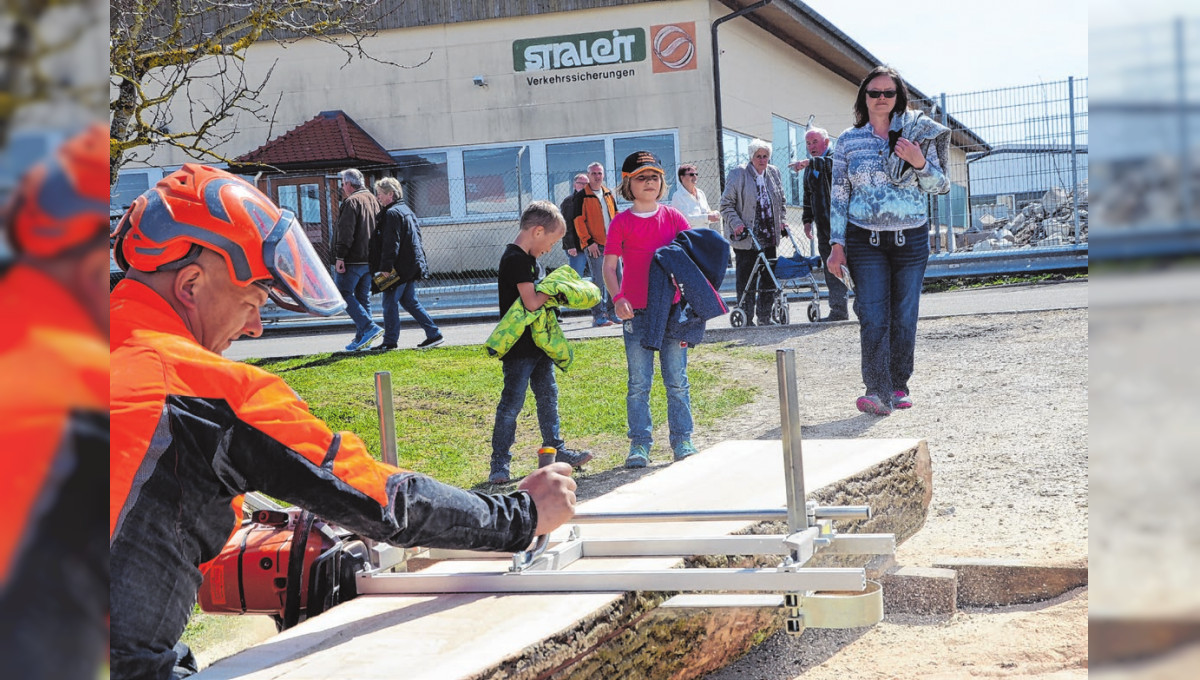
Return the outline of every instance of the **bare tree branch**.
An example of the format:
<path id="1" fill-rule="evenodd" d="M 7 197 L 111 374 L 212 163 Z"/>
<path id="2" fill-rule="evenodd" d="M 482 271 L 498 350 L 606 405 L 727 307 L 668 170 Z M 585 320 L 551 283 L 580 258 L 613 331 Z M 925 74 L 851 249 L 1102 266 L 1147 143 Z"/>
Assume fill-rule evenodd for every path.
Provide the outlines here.
<path id="1" fill-rule="evenodd" d="M 223 123 L 238 115 L 252 116 L 274 130 L 275 114 L 283 95 L 273 104 L 260 102 L 276 65 L 272 64 L 262 80 L 249 81 L 245 68 L 246 51 L 256 42 L 270 40 L 285 46 L 309 37 L 336 47 L 344 54 L 347 66 L 358 58 L 398 68 L 412 68 L 428 62 L 432 53 L 418 64 L 405 66 L 377 58 L 364 49 L 364 39 L 376 35 L 375 27 L 385 12 L 394 11 L 398 3 L 379 0 L 266 0 L 259 2 L 221 2 L 217 0 L 111 0 L 110 28 L 111 140 L 110 181 L 115 184 L 121 166 L 132 160 L 143 160 L 162 145 L 172 146 L 194 159 L 231 162 L 217 150 L 236 133 Z M 170 105 L 180 96 L 192 102 L 185 121 L 173 117 Z"/>
<path id="2" fill-rule="evenodd" d="M 0 147 L 6 142 L 15 117 L 20 109 L 36 104 L 51 103 L 77 103 L 89 108 L 89 104 L 98 104 L 103 95 L 100 83 L 76 83 L 62 64 L 51 66 L 53 59 L 74 49 L 84 35 L 95 27 L 98 4 L 84 0 L 4 0 L 0 5 Z"/>

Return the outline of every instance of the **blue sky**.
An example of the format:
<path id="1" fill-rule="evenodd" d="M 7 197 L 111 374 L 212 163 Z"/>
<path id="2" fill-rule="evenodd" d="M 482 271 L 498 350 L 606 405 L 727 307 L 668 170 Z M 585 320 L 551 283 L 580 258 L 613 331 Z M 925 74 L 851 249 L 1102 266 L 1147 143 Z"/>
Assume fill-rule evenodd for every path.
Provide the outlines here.
<path id="1" fill-rule="evenodd" d="M 1088 28 L 1089 4 L 1084 0 L 959 0 L 952 2 L 899 2 L 893 0 L 804 0 L 807 4 L 881 61 L 895 67 L 917 88 L 930 96 L 943 92 L 951 94 L 1061 80 L 1069 76 L 1084 77 L 1088 76 Z"/>

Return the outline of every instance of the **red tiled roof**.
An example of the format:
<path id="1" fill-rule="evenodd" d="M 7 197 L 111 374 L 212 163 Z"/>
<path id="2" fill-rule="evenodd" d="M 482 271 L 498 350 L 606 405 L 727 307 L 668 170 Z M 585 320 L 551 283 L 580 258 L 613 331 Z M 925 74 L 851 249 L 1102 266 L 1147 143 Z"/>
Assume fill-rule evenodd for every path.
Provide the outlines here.
<path id="1" fill-rule="evenodd" d="M 320 167 L 393 165 L 394 161 L 384 148 L 341 110 L 323 111 L 310 120 L 256 149 L 236 158 L 237 163 L 260 163 L 282 168 L 301 166 L 308 167 Z"/>

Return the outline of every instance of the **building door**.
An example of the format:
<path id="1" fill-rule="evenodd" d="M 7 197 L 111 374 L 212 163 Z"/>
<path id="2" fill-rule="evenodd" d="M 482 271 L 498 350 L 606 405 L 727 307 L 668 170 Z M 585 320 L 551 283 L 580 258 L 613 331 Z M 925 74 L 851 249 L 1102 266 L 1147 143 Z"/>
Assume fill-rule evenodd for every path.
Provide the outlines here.
<path id="1" fill-rule="evenodd" d="M 318 253 L 327 258 L 332 244 L 332 211 L 328 183 L 323 173 L 318 175 L 304 176 L 284 176 L 271 178 L 270 183 L 272 197 L 281 208 L 291 211 L 302 225 L 309 239 Z"/>

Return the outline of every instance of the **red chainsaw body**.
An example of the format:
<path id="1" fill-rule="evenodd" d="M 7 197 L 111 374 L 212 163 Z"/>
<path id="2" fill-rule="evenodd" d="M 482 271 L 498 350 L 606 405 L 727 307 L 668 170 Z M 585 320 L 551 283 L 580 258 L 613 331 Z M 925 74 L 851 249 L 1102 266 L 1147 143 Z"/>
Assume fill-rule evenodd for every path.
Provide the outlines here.
<path id="1" fill-rule="evenodd" d="M 297 529 L 298 510 L 275 512 L 270 523 L 248 520 L 233 534 L 217 557 L 208 563 L 199 597 L 201 609 L 208 613 L 239 614 L 249 613 L 283 615 L 286 599 L 288 568 L 291 558 L 294 534 Z M 309 584 L 312 567 L 323 553 L 335 544 L 319 530 L 319 526 L 314 524 L 304 545 L 301 584 Z M 300 608 L 306 608 L 310 588 L 300 586 Z"/>

